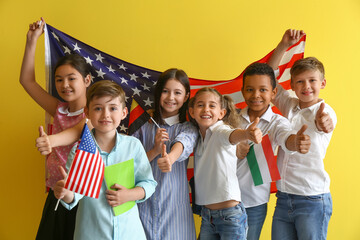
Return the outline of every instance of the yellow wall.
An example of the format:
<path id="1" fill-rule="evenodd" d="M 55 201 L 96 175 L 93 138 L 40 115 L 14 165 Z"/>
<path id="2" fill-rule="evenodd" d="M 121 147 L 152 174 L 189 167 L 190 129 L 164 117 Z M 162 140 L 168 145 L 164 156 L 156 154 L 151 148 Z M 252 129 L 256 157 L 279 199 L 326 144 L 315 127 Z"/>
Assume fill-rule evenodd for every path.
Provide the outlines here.
<path id="1" fill-rule="evenodd" d="M 82 41 L 124 60 L 153 69 L 161 71 L 171 67 L 183 68 L 191 77 L 207 79 L 229 79 L 238 75 L 247 64 L 262 57 L 275 47 L 286 28 L 304 29 L 308 35 L 305 56 L 316 56 L 325 63 L 327 85 L 320 95 L 337 111 L 338 123 L 328 150 L 325 162 L 326 168 L 331 177 L 331 190 L 333 197 L 333 216 L 329 224 L 328 239 L 360 239 L 359 221 L 360 205 L 356 203 L 360 196 L 357 184 L 360 166 L 357 148 L 359 143 L 358 104 L 356 96 L 360 87 L 359 81 L 360 5 L 359 0 L 345 0 L 341 1 L 327 0 L 306 0 L 298 1 L 280 0 L 270 1 L 266 0 L 250 1 L 229 0 L 225 1 L 201 0 L 172 1 L 168 0 L 139 1 L 102 1 L 68 0 L 56 1 L 0 0 L 0 50 L 1 88 L 0 101 L 1 105 L 0 132 L 1 160 L 0 239 L 34 239 L 40 219 L 45 198 L 44 189 L 44 161 L 34 147 L 34 141 L 38 134 L 37 127 L 44 123 L 44 111 L 34 103 L 21 87 L 18 81 L 26 34 L 29 23 L 43 16 L 48 23 Z M 37 80 L 44 85 L 44 42 L 42 37 L 39 43 L 36 59 Z M 261 239 L 270 239 L 271 221 L 274 204 L 274 196 L 272 196 L 268 215 Z M 98 5 L 99 1 L 105 5 Z"/>

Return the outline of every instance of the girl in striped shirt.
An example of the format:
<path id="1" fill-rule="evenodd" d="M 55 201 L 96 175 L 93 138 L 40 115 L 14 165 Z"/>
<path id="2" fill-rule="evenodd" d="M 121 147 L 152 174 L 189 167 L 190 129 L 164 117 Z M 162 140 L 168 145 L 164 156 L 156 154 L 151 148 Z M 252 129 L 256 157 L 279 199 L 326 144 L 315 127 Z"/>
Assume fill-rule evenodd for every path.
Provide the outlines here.
<path id="1" fill-rule="evenodd" d="M 154 194 L 146 201 L 138 205 L 141 219 L 148 239 L 174 240 L 178 239 L 181 240 L 196 239 L 195 229 L 193 215 L 190 204 L 187 177 L 188 156 L 192 153 L 198 134 L 197 130 L 193 124 L 186 121 L 186 114 L 190 92 L 190 85 L 188 77 L 184 71 L 177 69 L 168 69 L 160 75 L 155 88 L 155 108 L 154 117 L 155 121 L 159 123 L 159 127 L 153 123 L 146 123 L 133 135 L 141 141 L 145 149 L 153 171 L 154 178 L 158 184 Z"/>

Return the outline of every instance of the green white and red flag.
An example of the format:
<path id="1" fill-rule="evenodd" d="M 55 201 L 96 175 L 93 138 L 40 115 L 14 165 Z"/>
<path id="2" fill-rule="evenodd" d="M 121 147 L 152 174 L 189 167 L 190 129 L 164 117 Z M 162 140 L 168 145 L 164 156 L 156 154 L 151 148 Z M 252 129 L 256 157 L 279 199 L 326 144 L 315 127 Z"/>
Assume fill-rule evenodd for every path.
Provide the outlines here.
<path id="1" fill-rule="evenodd" d="M 262 185 L 260 184 L 273 182 L 281 179 L 279 171 L 277 165 L 276 160 L 270 140 L 268 135 L 265 135 L 263 138 L 261 143 L 252 145 L 247 155 L 247 159 L 250 170 L 255 186 Z"/>

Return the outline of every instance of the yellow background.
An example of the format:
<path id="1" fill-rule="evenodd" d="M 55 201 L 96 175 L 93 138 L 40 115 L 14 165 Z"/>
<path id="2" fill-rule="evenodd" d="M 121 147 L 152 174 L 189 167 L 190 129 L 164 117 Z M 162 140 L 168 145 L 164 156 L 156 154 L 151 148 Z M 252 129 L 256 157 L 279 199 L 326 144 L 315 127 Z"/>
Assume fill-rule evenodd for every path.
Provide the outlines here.
<path id="1" fill-rule="evenodd" d="M 229 79 L 237 76 L 247 64 L 261 58 L 276 46 L 285 30 L 289 28 L 304 29 L 307 34 L 305 56 L 316 56 L 325 64 L 327 84 L 321 95 L 337 112 L 338 122 L 324 162 L 331 179 L 331 190 L 333 198 L 333 212 L 328 231 L 328 239 L 360 239 L 359 218 L 360 214 L 358 178 L 359 174 L 359 120 L 358 99 L 360 86 L 359 82 L 360 0 L 305 0 L 301 1 L 281 0 L 270 1 L 266 0 L 252 1 L 229 0 L 217 1 L 207 0 L 173 1 L 169 0 L 137 1 L 112 0 L 104 1 L 67 0 L 57 1 L 0 0 L 0 44 L 1 88 L 0 101 L 1 105 L 0 130 L 1 162 L 0 239 L 34 239 L 40 219 L 45 198 L 44 189 L 44 160 L 33 146 L 38 133 L 37 127 L 44 123 L 44 112 L 26 93 L 19 84 L 19 75 L 28 24 L 42 16 L 51 25 L 86 43 L 121 59 L 152 69 L 162 71 L 170 67 L 178 67 L 183 69 L 192 77 L 206 79 Z M 44 41 L 42 36 L 38 45 L 36 60 L 36 75 L 39 82 L 45 87 L 44 60 Z M 274 196 L 272 196 L 261 239 L 270 239 L 271 221 L 274 205 Z"/>

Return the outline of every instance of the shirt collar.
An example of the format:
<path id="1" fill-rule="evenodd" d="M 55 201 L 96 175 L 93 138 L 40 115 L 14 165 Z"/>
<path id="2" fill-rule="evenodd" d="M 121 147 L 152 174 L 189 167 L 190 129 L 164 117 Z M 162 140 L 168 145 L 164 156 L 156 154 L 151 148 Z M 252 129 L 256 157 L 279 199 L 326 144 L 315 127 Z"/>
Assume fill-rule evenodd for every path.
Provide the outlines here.
<path id="1" fill-rule="evenodd" d="M 169 117 L 164 119 L 164 122 L 170 126 L 174 125 L 180 122 L 179 119 L 179 114 L 176 115 L 171 117 Z"/>
<path id="2" fill-rule="evenodd" d="M 318 109 L 321 103 L 325 101 L 322 99 L 321 98 L 319 102 L 312 105 L 306 108 L 301 109 L 299 105 L 299 102 L 294 106 L 293 111 L 296 112 L 298 111 L 307 109 L 311 111 L 312 112 L 316 112 Z"/>
<path id="3" fill-rule="evenodd" d="M 97 142 L 95 136 L 95 129 L 94 127 L 91 131 L 91 134 L 98 149 L 101 154 L 109 154 L 114 151 L 116 151 L 116 149 L 118 145 L 119 141 L 121 141 L 121 139 L 123 136 L 116 131 L 116 135 L 115 144 L 113 148 L 109 153 L 102 151 Z"/>
<path id="4" fill-rule="evenodd" d="M 272 110 L 271 106 L 269 105 L 266 111 L 260 118 L 261 119 L 266 120 L 264 121 L 270 122 L 274 113 Z M 247 105 L 245 108 L 241 110 L 240 115 L 244 118 L 250 123 L 250 118 L 248 114 L 248 111 L 249 109 Z"/>
<path id="5" fill-rule="evenodd" d="M 81 109 L 77 111 L 73 112 L 69 112 L 69 110 L 68 106 L 62 106 L 58 108 L 58 111 L 62 114 L 69 116 L 76 116 L 82 114 L 84 112 L 84 108 Z"/>

